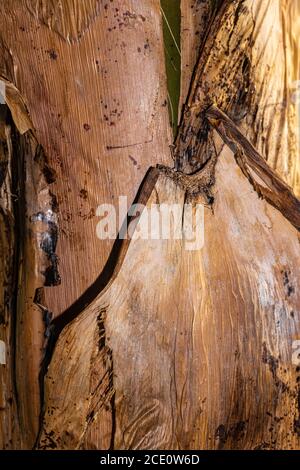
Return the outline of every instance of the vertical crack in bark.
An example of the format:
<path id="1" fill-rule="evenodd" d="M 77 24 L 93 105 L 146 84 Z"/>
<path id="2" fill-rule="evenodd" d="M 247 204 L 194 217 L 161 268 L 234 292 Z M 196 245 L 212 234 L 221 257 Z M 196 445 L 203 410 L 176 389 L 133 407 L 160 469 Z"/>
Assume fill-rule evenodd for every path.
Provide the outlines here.
<path id="1" fill-rule="evenodd" d="M 115 394 L 114 383 L 113 352 L 109 346 L 106 334 L 105 322 L 106 322 L 107 307 L 102 307 L 97 316 L 96 342 L 97 346 L 95 353 L 92 357 L 91 363 L 90 394 L 91 399 L 86 418 L 86 426 L 82 437 L 78 447 L 80 448 L 89 426 L 100 414 L 104 407 L 106 411 L 111 413 L 112 423 L 112 428 L 110 448 L 112 450 L 114 445 L 115 421 L 115 407 L 114 400 Z M 99 370 L 101 371 L 100 381 L 99 379 Z"/>

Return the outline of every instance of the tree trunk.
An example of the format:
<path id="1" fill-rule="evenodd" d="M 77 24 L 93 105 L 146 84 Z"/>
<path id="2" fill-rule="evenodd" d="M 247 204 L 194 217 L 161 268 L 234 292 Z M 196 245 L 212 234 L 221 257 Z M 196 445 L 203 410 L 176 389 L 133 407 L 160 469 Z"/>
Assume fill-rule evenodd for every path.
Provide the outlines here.
<path id="1" fill-rule="evenodd" d="M 161 11 L 159 0 L 98 1 L 10 0 L 1 5 L 0 70 L 7 105 L 0 119 L 1 250 L 0 373 L 0 441 L 2 448 L 75 449 L 300 449 L 299 362 L 294 349 L 300 340 L 299 239 L 300 221 L 299 115 L 295 98 L 299 69 L 299 1 L 181 1 L 181 58 L 180 123 L 174 147 L 169 122 Z M 116 214 L 128 223 L 126 240 L 98 239 L 100 203 L 118 206 L 120 196 L 127 196 L 127 208 L 134 201 L 145 206 L 141 213 Z M 177 208 L 171 218 L 180 236 L 160 237 L 166 207 Z M 146 223 L 154 203 L 159 226 Z"/>

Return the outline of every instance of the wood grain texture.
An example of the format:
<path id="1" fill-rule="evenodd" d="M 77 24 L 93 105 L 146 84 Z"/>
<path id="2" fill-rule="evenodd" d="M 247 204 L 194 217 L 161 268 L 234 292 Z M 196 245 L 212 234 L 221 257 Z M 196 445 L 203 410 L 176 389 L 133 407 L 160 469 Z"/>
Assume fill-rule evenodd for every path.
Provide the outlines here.
<path id="1" fill-rule="evenodd" d="M 300 77 L 299 46 L 297 39 L 300 33 L 300 0 L 289 0 L 274 2 L 270 1 L 264 2 L 254 2 L 248 7 L 255 21 L 255 27 L 253 33 L 254 46 L 250 58 L 251 65 L 249 69 L 250 77 L 250 88 L 253 87 L 249 108 L 249 112 L 245 117 L 244 127 L 249 138 L 261 154 L 265 156 L 268 162 L 294 190 L 299 198 L 300 192 L 300 162 L 299 158 L 300 146 L 300 111 L 299 81 Z"/>
<path id="2" fill-rule="evenodd" d="M 80 39 L 85 31 L 89 28 L 91 24 L 100 13 L 101 7 L 105 5 L 99 0 L 84 0 L 84 3 L 80 0 L 25 0 L 25 4 L 28 10 L 37 20 L 42 22 L 66 40 L 71 42 Z M 12 8 L 15 5 L 13 1 Z"/>
<path id="3" fill-rule="evenodd" d="M 60 336 L 46 377 L 45 390 L 45 413 L 40 448 L 79 448 L 90 416 L 92 399 L 98 398 L 93 419 L 114 391 L 115 395 L 111 403 L 114 420 L 113 448 L 120 449 L 294 449 L 300 448 L 297 368 L 292 361 L 292 342 L 299 337 L 299 234 L 279 212 L 260 199 L 236 164 L 231 151 L 214 136 L 219 155 L 216 168 L 215 201 L 213 210 L 205 208 L 205 243 L 202 250 L 187 251 L 183 240 L 131 240 L 123 262 L 106 288 L 90 306 L 65 328 Z M 185 189 L 161 170 L 147 204 L 179 203 L 184 221 Z M 105 392 L 88 392 L 95 356 L 101 357 L 104 369 L 99 384 L 108 373 L 113 377 Z M 204 203 L 200 195 L 189 202 Z"/>
<path id="4" fill-rule="evenodd" d="M 181 66 L 181 85 L 180 108 L 184 105 L 187 99 L 193 73 L 197 62 L 200 56 L 200 48 L 203 43 L 206 34 L 209 28 L 212 11 L 212 4 L 210 0 L 198 1 L 200 0 L 181 0 L 181 55 L 182 59 Z"/>
<path id="5" fill-rule="evenodd" d="M 177 140 L 176 152 L 180 166 L 188 173 L 192 172 L 204 163 L 199 160 L 199 155 L 203 155 L 201 144 L 205 138 L 205 126 L 203 122 L 203 110 L 213 104 L 217 106 L 232 118 L 234 122 L 242 126 L 245 133 L 258 150 L 270 164 L 295 191 L 299 196 L 299 93 L 296 82 L 299 78 L 299 64 L 297 38 L 299 26 L 299 1 L 273 1 L 259 2 L 250 0 L 234 2 L 222 1 L 217 14 L 210 26 L 197 68 L 195 81 L 191 89 L 180 133 Z"/>
<path id="6" fill-rule="evenodd" d="M 80 308 L 95 295 L 99 275 L 106 263 L 114 240 L 98 240 L 96 233 L 97 219 L 96 210 L 101 203 L 118 203 L 119 195 L 127 196 L 130 205 L 149 166 L 158 162 L 170 163 L 171 130 L 169 124 L 160 8 L 158 0 L 137 1 L 133 0 L 106 2 L 12 1 L 0 3 L 1 42 L 0 55 L 1 75 L 12 98 L 8 102 L 21 137 L 20 152 L 27 161 L 29 174 L 26 178 L 26 193 L 24 217 L 25 236 L 21 278 L 25 276 L 20 289 L 17 361 L 19 365 L 18 385 L 25 447 L 32 447 L 37 432 L 40 407 L 40 390 L 38 382 L 49 318 L 58 316 L 70 308 L 71 313 L 77 309 L 73 304 L 79 299 Z M 45 213 L 51 200 L 55 207 L 57 223 L 53 253 L 47 257 L 40 237 L 49 224 L 41 213 Z M 100 447 L 104 435 L 110 432 L 110 419 L 101 421 L 101 432 L 91 424 L 87 448 Z M 57 269 L 51 282 L 51 272 L 48 257 L 52 259 Z M 42 209 L 39 202 L 51 194 L 51 198 Z"/>
<path id="7" fill-rule="evenodd" d="M 159 148 L 158 160 L 168 161 L 170 137 L 167 111 L 165 101 L 167 95 L 165 86 L 164 61 L 159 2 L 153 0 L 144 2 L 107 2 L 107 7 L 91 26 L 79 43 L 71 46 L 29 15 L 23 2 L 14 2 L 13 10 L 1 5 L 2 28 L 2 38 L 11 52 L 15 68 L 14 79 L 16 85 L 27 104 L 38 141 L 44 148 L 51 171 L 51 189 L 57 198 L 60 214 L 60 233 L 58 248 L 62 285 L 46 295 L 47 306 L 56 316 L 71 305 L 95 280 L 106 262 L 112 243 L 98 240 L 96 236 L 96 223 L 95 212 L 98 204 L 116 201 L 119 195 L 127 195 L 130 204 L 148 167 L 153 161 L 155 148 Z M 86 262 L 80 265 L 80 276 L 72 276 L 78 269 L 78 256 L 83 252 Z M 116 167 L 121 171 L 118 177 Z"/>

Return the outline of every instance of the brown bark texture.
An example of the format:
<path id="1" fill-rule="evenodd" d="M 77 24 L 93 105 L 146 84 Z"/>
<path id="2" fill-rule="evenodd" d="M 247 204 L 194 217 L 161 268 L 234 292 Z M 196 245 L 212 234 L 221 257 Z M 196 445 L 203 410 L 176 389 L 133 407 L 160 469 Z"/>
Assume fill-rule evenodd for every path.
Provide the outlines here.
<path id="1" fill-rule="evenodd" d="M 9 449 L 300 449 L 299 368 L 293 348 L 300 339 L 299 243 L 300 217 L 299 116 L 296 91 L 299 69 L 300 2 L 289 0 L 181 1 L 181 119 L 174 145 L 169 124 L 161 12 L 159 0 L 7 0 L 0 5 L 0 79 L 5 88 L 6 105 L 0 115 L 0 297 L 0 447 Z M 146 206 L 139 218 L 128 218 L 128 237 L 124 240 L 99 240 L 96 235 L 98 204 L 118 204 L 119 195 Z M 141 239 L 139 223 L 154 203 L 161 215 L 166 204 L 179 206 L 180 239 Z M 186 227 L 190 216 L 186 203 L 192 208 L 195 231 L 204 226 L 204 247 L 191 251 Z M 197 220 L 197 206 L 204 207 L 203 219 Z"/>

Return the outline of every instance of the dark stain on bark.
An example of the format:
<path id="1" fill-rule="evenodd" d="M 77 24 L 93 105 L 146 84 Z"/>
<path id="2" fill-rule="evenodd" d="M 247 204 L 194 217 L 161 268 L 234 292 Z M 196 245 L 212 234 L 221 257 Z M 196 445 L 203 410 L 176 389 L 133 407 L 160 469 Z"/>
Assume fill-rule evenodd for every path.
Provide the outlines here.
<path id="1" fill-rule="evenodd" d="M 53 49 L 48 50 L 46 52 L 48 53 L 51 60 L 57 60 L 58 56 L 57 52 Z"/>
<path id="2" fill-rule="evenodd" d="M 49 166 L 49 163 L 47 157 L 44 152 L 43 148 L 40 146 L 38 146 L 36 152 L 34 159 L 34 161 L 38 163 L 42 173 L 44 177 L 47 184 L 51 184 L 55 182 L 57 177 L 56 172 L 54 169 Z"/>
<path id="3" fill-rule="evenodd" d="M 231 439 L 235 442 L 239 441 L 240 440 L 244 437 L 246 429 L 247 423 L 246 421 L 238 421 L 228 428 L 223 424 L 219 425 L 215 433 L 215 439 L 219 441 L 219 443 L 218 447 L 221 451 L 225 445 L 227 440 Z"/>
<path id="4" fill-rule="evenodd" d="M 290 391 L 289 386 L 282 381 L 278 376 L 279 363 L 279 359 L 275 358 L 268 350 L 266 344 L 267 343 L 263 343 L 263 348 L 262 359 L 263 363 L 268 365 L 273 378 L 275 384 L 278 389 L 278 394 L 279 392 L 283 393 L 288 392 Z"/>
<path id="5" fill-rule="evenodd" d="M 58 228 L 57 224 L 50 219 L 48 215 L 40 211 L 31 218 L 32 222 L 40 221 L 46 224 L 48 227 L 47 231 L 46 231 L 41 234 L 41 238 L 40 247 L 46 255 L 49 262 L 49 265 L 42 274 L 45 276 L 44 286 L 56 286 L 61 284 L 61 278 L 58 269 L 59 259 L 55 252 L 56 252 L 56 248 L 58 239 Z"/>
<path id="6" fill-rule="evenodd" d="M 283 276 L 283 282 L 286 292 L 287 297 L 289 297 L 293 294 L 295 293 L 295 288 L 291 283 L 290 278 L 290 274 L 291 274 L 289 270 L 283 270 L 281 272 Z"/>

